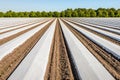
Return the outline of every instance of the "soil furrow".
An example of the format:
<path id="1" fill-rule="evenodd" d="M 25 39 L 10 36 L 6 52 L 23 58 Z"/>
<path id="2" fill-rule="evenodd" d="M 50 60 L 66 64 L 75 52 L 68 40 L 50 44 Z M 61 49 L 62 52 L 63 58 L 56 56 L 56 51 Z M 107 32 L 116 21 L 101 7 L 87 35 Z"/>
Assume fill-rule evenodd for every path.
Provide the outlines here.
<path id="1" fill-rule="evenodd" d="M 1 45 L 17 37 L 33 29 L 45 23 L 46 22 L 41 22 L 43 23 L 37 24 L 37 25 L 30 28 L 17 33 L 6 38 L 2 39 L 0 39 L 0 45 Z"/>
<path id="2" fill-rule="evenodd" d="M 110 26 L 100 24 L 90 23 L 91 24 L 92 24 L 105 27 L 113 29 L 120 30 L 120 28 L 116 27 L 108 27 Z M 81 22 L 84 24 L 86 23 Z"/>
<path id="3" fill-rule="evenodd" d="M 108 71 L 117 79 L 115 80 L 120 80 L 120 62 L 116 59 L 109 53 L 107 52 L 98 45 L 92 41 L 83 34 L 77 30 L 67 23 L 63 21 L 67 27 L 72 31 L 70 32 L 74 32 L 73 33 L 86 47 L 87 48 L 88 48 L 91 53 L 97 58 Z"/>
<path id="4" fill-rule="evenodd" d="M 57 21 L 56 28 L 52 44 L 50 53 L 49 58 L 48 66 L 47 67 L 45 76 L 45 80 L 74 80 L 73 74 L 72 71 L 70 64 L 69 58 L 68 55 L 65 44 L 63 37 L 62 31 L 61 30 L 59 21 Z"/>
<path id="5" fill-rule="evenodd" d="M 81 22 L 83 24 L 90 26 L 103 30 L 114 33 L 115 34 L 120 35 L 119 33 L 115 32 L 105 29 L 101 28 L 102 27 L 97 27 L 90 24 L 88 24 Z M 120 29 L 116 28 L 118 29 L 110 27 L 109 27 L 106 28 L 110 28 L 116 30 L 114 29 L 119 30 L 120 30 Z M 100 26 L 102 25 L 97 25 Z M 104 27 L 106 27 L 105 25 Z"/>
<path id="6" fill-rule="evenodd" d="M 30 23 L 23 26 L 22 26 L 12 29 L 2 32 L 0 32 L 0 34 L 2 34 L 15 30 L 26 27 L 27 26 L 29 26 L 37 23 L 39 22 L 33 22 L 35 23 Z"/>
<path id="7" fill-rule="evenodd" d="M 18 26 L 29 23 L 33 22 L 34 21 L 30 21 L 28 22 L 27 22 L 19 24 L 12 25 L 7 27 L 1 28 L 0 29 L 1 30 L 9 28 Z M 33 20 L 36 22 L 38 20 Z"/>
<path id="8" fill-rule="evenodd" d="M 30 38 L 21 45 L 15 49 L 14 50 L 13 52 L 5 56 L 0 62 L 0 80 L 6 80 L 19 65 L 24 58 L 29 54 L 30 50 L 34 47 L 37 42 L 49 27 L 53 21 L 49 23 L 43 28 L 32 36 L 30 37 L 32 38 Z"/>
<path id="9" fill-rule="evenodd" d="M 120 45 L 120 41 L 119 41 L 115 39 L 105 35 L 101 33 L 98 33 L 98 32 L 85 27 L 80 25 L 70 21 L 68 21 L 80 27 L 93 33 L 101 37 L 114 43 L 118 45 Z M 108 31 L 112 33 L 114 32 Z M 106 31 L 105 29 L 104 31 Z M 92 25 L 92 27 L 93 27 L 93 26 Z"/>

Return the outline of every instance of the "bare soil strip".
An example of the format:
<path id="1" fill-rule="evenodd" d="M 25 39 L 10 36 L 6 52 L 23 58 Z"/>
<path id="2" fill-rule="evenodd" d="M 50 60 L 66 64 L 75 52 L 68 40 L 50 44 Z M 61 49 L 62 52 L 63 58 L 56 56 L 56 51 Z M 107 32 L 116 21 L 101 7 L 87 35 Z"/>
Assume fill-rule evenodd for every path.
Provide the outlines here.
<path id="1" fill-rule="evenodd" d="M 114 27 L 114 26 L 111 27 L 103 25 L 98 24 L 94 24 L 97 25 L 102 26 L 114 29 L 120 30 L 118 27 Z"/>
<path id="2" fill-rule="evenodd" d="M 28 22 L 27 22 L 19 24 L 9 26 L 4 28 L 0 28 L 0 30 L 9 28 L 18 26 L 29 23 L 34 22 L 32 21 Z M 36 21 L 38 20 L 33 20 Z"/>
<path id="3" fill-rule="evenodd" d="M 53 21 L 48 24 L 34 35 L 26 41 L 21 45 L 15 49 L 14 50 L 13 52 L 5 56 L 0 62 L 0 80 L 6 80 L 12 73 L 21 62 L 27 55 L 30 51 L 35 45 L 37 42 L 49 27 L 50 25 Z"/>
<path id="4" fill-rule="evenodd" d="M 17 33 L 18 34 L 15 34 L 3 39 L 0 39 L 0 45 L 1 45 L 17 37 L 33 29 L 39 26 L 40 25 L 44 24 L 46 22 L 43 22 L 39 24 L 30 28 Z"/>
<path id="5" fill-rule="evenodd" d="M 112 28 L 112 29 L 120 30 L 120 28 L 112 26 L 111 27 L 106 25 L 98 24 L 97 23 L 90 23 L 90 24 L 94 24 L 94 25 L 103 26 L 103 27 Z M 85 24 L 85 23 L 83 23 L 83 21 L 81 21 L 81 23 Z M 88 22 L 89 23 L 89 22 Z M 87 24 L 86 24 L 87 25 Z"/>
<path id="6" fill-rule="evenodd" d="M 39 22 L 33 22 L 35 23 L 30 23 L 26 25 L 13 29 L 2 32 L 0 32 L 0 34 L 2 34 L 15 30 L 25 27 L 31 25 L 38 23 Z"/>
<path id="7" fill-rule="evenodd" d="M 116 59 L 110 54 L 107 52 L 102 48 L 98 45 L 96 44 L 88 38 L 83 34 L 78 31 L 71 26 L 65 22 L 63 21 L 67 27 L 71 30 L 71 33 L 72 31 L 74 35 L 86 46 L 89 50 L 102 64 L 113 76 L 114 78 L 115 76 L 116 80 L 120 80 L 120 62 Z"/>
<path id="8" fill-rule="evenodd" d="M 60 26 L 59 21 L 57 21 L 56 28 L 52 44 L 50 53 L 49 58 L 47 69 L 46 68 L 45 80 L 74 80 L 73 74 L 71 69 L 70 62 L 68 56 L 68 55 L 65 44 L 62 33 Z"/>
<path id="9" fill-rule="evenodd" d="M 119 33 L 113 32 L 109 30 L 104 29 L 103 28 L 97 27 L 98 29 L 104 30 L 109 32 L 111 32 L 118 35 L 120 35 Z M 93 26 L 94 25 L 88 24 L 81 22 L 82 24 L 88 25 L 88 26 L 91 26 L 96 28 L 96 26 Z M 117 28 L 114 28 L 114 27 L 108 27 L 108 26 L 104 26 L 104 27 L 107 27 L 107 28 L 112 28 L 112 29 L 120 30 L 120 29 Z M 103 26 L 103 25 L 98 25 L 98 26 Z M 97 25 L 97 24 L 96 24 Z"/>
<path id="10" fill-rule="evenodd" d="M 120 41 L 114 40 L 116 39 L 111 38 L 108 36 L 102 34 L 90 29 L 83 26 L 80 26 L 80 25 L 73 22 L 69 21 L 70 22 L 86 30 L 88 30 L 88 31 L 93 33 L 101 37 L 114 43 L 118 45 L 120 45 Z M 106 30 L 105 29 L 105 31 L 106 31 Z M 110 31 L 109 30 L 109 32 L 110 32 Z"/>

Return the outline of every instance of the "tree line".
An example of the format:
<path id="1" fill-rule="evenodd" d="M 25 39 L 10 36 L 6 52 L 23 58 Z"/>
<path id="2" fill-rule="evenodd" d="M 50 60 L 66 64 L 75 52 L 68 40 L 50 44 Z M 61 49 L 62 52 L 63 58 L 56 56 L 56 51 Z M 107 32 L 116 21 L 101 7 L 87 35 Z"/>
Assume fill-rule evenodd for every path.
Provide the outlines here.
<path id="1" fill-rule="evenodd" d="M 67 9 L 65 10 L 60 12 L 56 11 L 53 12 L 49 11 L 50 12 L 42 11 L 43 12 L 38 11 L 24 12 L 15 12 L 11 10 L 10 10 L 6 12 L 0 12 L 0 17 L 120 17 L 120 9 L 111 8 L 107 9 L 109 8 L 105 9 L 107 8 L 98 8 L 97 10 L 93 9 L 79 8 L 75 8 L 77 9 Z"/>

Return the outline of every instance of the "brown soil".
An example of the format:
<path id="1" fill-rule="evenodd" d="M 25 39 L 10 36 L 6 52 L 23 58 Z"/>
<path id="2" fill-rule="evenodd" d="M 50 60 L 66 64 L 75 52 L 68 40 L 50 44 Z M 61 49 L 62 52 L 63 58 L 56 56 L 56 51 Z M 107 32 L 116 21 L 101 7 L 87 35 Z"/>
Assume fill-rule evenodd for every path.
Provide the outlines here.
<path id="1" fill-rule="evenodd" d="M 94 24 L 97 25 L 102 26 L 114 29 L 119 30 L 120 30 L 119 28 L 112 26 L 114 27 L 104 26 L 106 25 Z"/>
<path id="2" fill-rule="evenodd" d="M 5 56 L 0 62 L 0 80 L 6 80 L 15 69 L 25 57 L 26 55 L 27 57 L 27 55 L 32 48 L 34 47 L 37 42 L 48 28 L 49 26 L 53 21 L 48 24 L 46 26 L 36 33 L 30 38 L 21 45 L 19 47 L 15 48 L 13 52 Z"/>
<path id="3" fill-rule="evenodd" d="M 117 27 L 112 27 L 101 25 L 96 24 L 94 25 L 102 26 L 113 29 L 120 30 L 120 29 L 116 28 Z M 96 28 L 96 27 L 97 26 L 94 26 L 90 24 L 88 24 L 81 22 L 83 24 L 91 26 Z M 102 30 L 104 30 L 110 32 L 112 31 L 104 29 L 103 28 L 97 27 L 97 28 L 101 29 Z M 119 35 L 120 35 L 119 33 L 114 32 L 111 32 Z"/>
<path id="4" fill-rule="evenodd" d="M 80 25 L 70 21 L 68 22 L 74 23 L 74 24 L 79 26 L 84 29 L 85 29 L 99 36 L 112 42 L 118 45 L 120 45 L 120 41 L 114 40 L 116 39 L 111 38 L 108 36 L 106 36 L 102 34 L 90 29 L 83 26 L 80 26 Z M 99 28 L 100 29 L 106 31 L 108 30 L 106 30 Z M 112 33 L 114 32 L 109 31 L 107 31 Z M 94 27 L 93 25 L 92 27 Z M 87 24 L 86 23 L 86 25 L 87 25 Z M 91 26 L 91 25 L 90 24 L 90 26 Z M 96 27 L 95 26 L 95 28 L 96 28 Z M 117 33 L 117 35 L 118 35 L 118 34 Z"/>
<path id="5" fill-rule="evenodd" d="M 99 60 L 102 64 L 112 75 L 112 76 L 116 78 L 116 80 L 120 80 L 120 62 L 114 58 L 111 54 L 108 53 L 99 46 L 90 40 L 83 34 L 78 31 L 71 26 L 65 22 L 63 21 L 65 24 L 73 33 L 86 47 L 87 48 L 88 48 L 91 53 Z"/>
<path id="6" fill-rule="evenodd" d="M 47 80 L 74 80 L 73 74 L 71 68 L 69 60 L 68 55 L 65 44 L 63 37 L 63 36 L 60 26 L 59 21 L 57 21 L 55 32 L 52 44 L 50 53 L 49 58 L 48 65 L 46 71 L 46 73 L 44 79 Z"/>
<path id="7" fill-rule="evenodd" d="M 30 28 L 17 33 L 6 38 L 2 39 L 0 39 L 0 45 L 1 45 L 17 37 L 33 29 L 39 26 L 40 25 L 44 24 L 46 22 L 41 22 L 43 23 L 37 24 L 37 25 Z"/>
<path id="8" fill-rule="evenodd" d="M 17 24 L 10 26 L 4 28 L 0 28 L 0 30 L 9 28 L 18 26 L 29 23 L 34 22 L 32 21 L 28 22 L 19 24 Z M 39 20 L 34 20 L 36 22 Z"/>
<path id="9" fill-rule="evenodd" d="M 23 26 L 13 29 L 2 32 L 0 32 L 0 34 L 2 34 L 15 30 L 25 27 L 31 25 L 38 23 L 38 20 L 37 22 L 27 24 L 29 23 L 26 24 L 28 25 Z"/>

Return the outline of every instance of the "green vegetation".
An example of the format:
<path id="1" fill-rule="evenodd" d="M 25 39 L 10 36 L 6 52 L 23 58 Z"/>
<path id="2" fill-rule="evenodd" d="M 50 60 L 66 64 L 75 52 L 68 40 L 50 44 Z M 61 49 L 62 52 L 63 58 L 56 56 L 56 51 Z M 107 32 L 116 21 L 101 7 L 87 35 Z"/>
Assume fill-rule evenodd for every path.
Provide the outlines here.
<path id="1" fill-rule="evenodd" d="M 59 12 L 56 11 L 52 12 L 51 11 L 49 12 L 44 11 L 40 12 L 38 11 L 34 12 L 36 11 L 26 12 L 16 12 L 9 10 L 11 11 L 4 12 L 0 12 L 0 17 L 120 17 L 120 9 L 108 8 L 110 9 L 102 8 L 98 8 L 97 10 L 93 9 L 79 8 L 76 9 L 72 10 L 74 9 L 69 9 Z"/>

